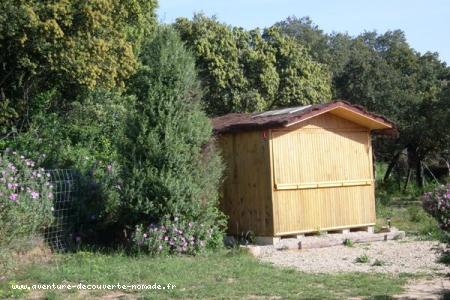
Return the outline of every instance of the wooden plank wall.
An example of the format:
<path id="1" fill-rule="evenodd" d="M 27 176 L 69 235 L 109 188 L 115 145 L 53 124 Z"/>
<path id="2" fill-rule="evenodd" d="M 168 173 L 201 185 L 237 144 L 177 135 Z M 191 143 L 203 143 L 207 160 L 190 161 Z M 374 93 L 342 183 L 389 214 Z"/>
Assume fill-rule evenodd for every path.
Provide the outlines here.
<path id="1" fill-rule="evenodd" d="M 255 131 L 253 132 L 235 133 L 222 135 L 219 139 L 219 144 L 226 167 L 225 176 L 220 203 L 222 211 L 229 217 L 228 224 L 228 234 L 240 234 L 249 230 L 260 236 L 273 236 L 273 223 L 270 172 L 269 133 L 264 137 L 261 132 Z"/>
<path id="2" fill-rule="evenodd" d="M 281 235 L 368 225 L 375 223 L 375 208 L 370 135 L 367 129 L 337 116 L 327 113 L 301 123 L 293 128 L 278 129 L 271 132 L 273 184 L 274 220 L 275 234 Z"/>

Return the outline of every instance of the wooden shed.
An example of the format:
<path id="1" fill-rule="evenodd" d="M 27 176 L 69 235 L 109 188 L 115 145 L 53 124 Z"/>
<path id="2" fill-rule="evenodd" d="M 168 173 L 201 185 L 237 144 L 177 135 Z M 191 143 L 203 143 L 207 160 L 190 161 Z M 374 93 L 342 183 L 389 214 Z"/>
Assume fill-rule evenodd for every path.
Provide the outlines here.
<path id="1" fill-rule="evenodd" d="M 374 178 L 371 139 L 371 133 L 391 134 L 395 132 L 394 124 L 385 118 L 343 101 L 335 101 L 330 103 L 289 108 L 252 114 L 230 114 L 212 119 L 214 128 L 226 167 L 225 179 L 220 204 L 222 210 L 228 217 L 228 233 L 237 235 L 251 231 L 264 243 L 277 241 L 277 237 L 299 235 L 309 232 L 343 230 L 373 226 L 375 222 Z"/>

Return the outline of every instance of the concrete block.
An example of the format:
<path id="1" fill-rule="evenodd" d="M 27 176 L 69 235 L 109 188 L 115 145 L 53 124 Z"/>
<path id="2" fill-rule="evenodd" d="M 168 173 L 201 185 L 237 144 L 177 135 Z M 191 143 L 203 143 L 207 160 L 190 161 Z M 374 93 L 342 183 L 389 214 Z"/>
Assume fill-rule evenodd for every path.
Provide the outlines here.
<path id="1" fill-rule="evenodd" d="M 280 237 L 261 236 L 260 236 L 256 236 L 255 239 L 255 244 L 260 245 L 274 245 L 276 244 L 281 240 Z"/>

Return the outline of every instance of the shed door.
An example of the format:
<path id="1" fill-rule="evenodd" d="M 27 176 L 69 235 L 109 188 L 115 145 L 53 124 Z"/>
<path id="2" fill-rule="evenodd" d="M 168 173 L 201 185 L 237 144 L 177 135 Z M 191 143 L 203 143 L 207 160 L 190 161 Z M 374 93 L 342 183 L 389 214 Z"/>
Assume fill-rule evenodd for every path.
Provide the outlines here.
<path id="1" fill-rule="evenodd" d="M 369 132 L 364 129 L 337 130 L 333 131 L 317 128 L 306 128 L 293 131 L 284 131 L 280 130 L 272 132 L 273 162 L 274 181 L 276 190 L 321 188 L 343 186 L 368 185 L 372 182 L 371 158 L 369 154 Z"/>

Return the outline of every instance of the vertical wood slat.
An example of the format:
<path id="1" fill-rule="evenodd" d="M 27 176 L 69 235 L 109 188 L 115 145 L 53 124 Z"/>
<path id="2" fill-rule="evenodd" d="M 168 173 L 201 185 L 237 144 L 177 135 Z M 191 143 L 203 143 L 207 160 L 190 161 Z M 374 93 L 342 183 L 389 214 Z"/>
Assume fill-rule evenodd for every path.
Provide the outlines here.
<path id="1" fill-rule="evenodd" d="M 232 234 L 239 234 L 244 233 L 250 230 L 261 235 L 273 236 L 273 223 L 271 189 L 270 155 L 268 139 L 263 137 L 261 132 L 253 131 L 255 132 L 247 132 L 221 135 L 219 139 L 219 145 L 221 149 L 223 159 L 226 164 L 225 180 L 223 185 L 220 206 L 222 210 L 228 217 L 228 232 Z"/>
<path id="2" fill-rule="evenodd" d="M 305 232 L 342 227 L 353 227 L 359 224 L 371 224 L 375 222 L 375 209 L 370 135 L 368 130 L 353 123 L 330 114 L 325 114 L 298 125 L 295 129 L 290 128 L 273 131 L 271 143 L 273 154 L 272 164 L 274 181 L 273 188 L 274 214 L 276 218 L 274 226 L 276 234 L 287 232 Z M 351 186 L 337 186 L 282 190 L 277 190 L 276 186 L 299 184 L 318 183 L 324 186 L 339 182 L 350 182 L 364 181 L 364 184 Z"/>

